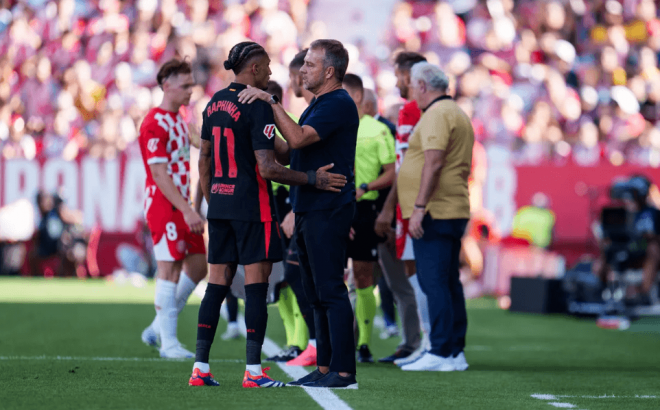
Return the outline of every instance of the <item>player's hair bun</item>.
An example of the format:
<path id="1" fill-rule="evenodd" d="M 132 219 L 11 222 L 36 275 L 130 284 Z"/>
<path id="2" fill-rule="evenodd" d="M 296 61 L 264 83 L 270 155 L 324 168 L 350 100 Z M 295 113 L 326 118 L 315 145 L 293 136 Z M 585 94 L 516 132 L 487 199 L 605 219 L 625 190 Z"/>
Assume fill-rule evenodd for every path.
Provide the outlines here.
<path id="1" fill-rule="evenodd" d="M 234 65 L 228 60 L 225 60 L 223 64 L 225 69 L 226 70 L 230 70 L 232 69 Z"/>

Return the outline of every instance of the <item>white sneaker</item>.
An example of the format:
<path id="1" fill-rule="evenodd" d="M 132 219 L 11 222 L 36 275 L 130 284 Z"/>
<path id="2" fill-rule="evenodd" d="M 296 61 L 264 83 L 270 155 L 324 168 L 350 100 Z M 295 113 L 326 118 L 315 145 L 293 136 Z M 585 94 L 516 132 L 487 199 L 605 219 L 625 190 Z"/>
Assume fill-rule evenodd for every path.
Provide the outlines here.
<path id="1" fill-rule="evenodd" d="M 163 358 L 177 359 L 181 359 L 194 358 L 195 354 L 182 347 L 180 344 L 178 344 L 168 349 L 160 349 L 160 356 Z"/>
<path id="2" fill-rule="evenodd" d="M 469 365 L 466 360 L 464 353 L 465 352 L 462 352 L 457 355 L 453 357 L 454 364 L 456 372 L 457 371 L 464 371 L 468 369 Z"/>
<path id="3" fill-rule="evenodd" d="M 231 323 L 228 323 L 226 331 L 221 335 L 222 340 L 228 340 L 237 339 L 241 336 L 239 328 L 237 323 L 233 322 L 229 322 Z"/>
<path id="4" fill-rule="evenodd" d="M 143 342 L 144 343 L 149 346 L 156 347 L 160 344 L 160 335 L 156 333 L 153 329 L 151 325 L 149 325 L 142 333 L 141 338 Z"/>
<path id="5" fill-rule="evenodd" d="M 402 366 L 401 369 L 405 371 L 440 371 L 447 372 L 455 370 L 454 361 L 452 357 L 445 358 L 433 354 L 429 352 L 423 355 L 423 356 L 413 363 Z"/>
<path id="6" fill-rule="evenodd" d="M 400 367 L 413 363 L 419 359 L 426 353 L 428 352 L 428 351 L 425 346 L 422 345 L 409 356 L 408 357 L 396 359 L 394 362 L 394 364 Z"/>

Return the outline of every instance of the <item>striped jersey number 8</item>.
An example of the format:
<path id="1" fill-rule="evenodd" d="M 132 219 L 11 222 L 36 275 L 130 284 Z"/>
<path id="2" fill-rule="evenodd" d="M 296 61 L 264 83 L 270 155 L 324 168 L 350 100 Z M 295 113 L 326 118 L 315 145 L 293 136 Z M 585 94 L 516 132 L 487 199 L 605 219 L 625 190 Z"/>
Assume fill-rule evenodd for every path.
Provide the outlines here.
<path id="1" fill-rule="evenodd" d="M 175 241 L 178 237 L 175 223 L 173 222 L 168 222 L 165 227 L 166 227 L 166 235 L 168 240 L 171 241 Z"/>
<path id="2" fill-rule="evenodd" d="M 236 178 L 238 172 L 235 157 L 235 139 L 233 131 L 231 128 L 224 128 L 224 130 L 220 127 L 213 127 L 212 132 L 214 139 L 214 154 L 215 170 L 214 177 L 222 177 L 223 175 L 222 165 L 220 155 L 220 142 L 223 136 L 226 138 L 227 151 L 229 164 L 228 175 L 229 178 Z"/>

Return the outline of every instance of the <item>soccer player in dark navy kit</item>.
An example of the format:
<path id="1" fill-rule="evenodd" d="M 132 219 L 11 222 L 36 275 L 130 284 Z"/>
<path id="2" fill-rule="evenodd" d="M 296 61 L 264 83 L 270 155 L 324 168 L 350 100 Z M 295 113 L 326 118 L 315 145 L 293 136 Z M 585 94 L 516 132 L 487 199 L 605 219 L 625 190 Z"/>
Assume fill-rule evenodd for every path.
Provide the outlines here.
<path id="1" fill-rule="evenodd" d="M 348 53 L 340 42 L 333 40 L 317 40 L 311 44 L 301 71 L 304 87 L 316 96 L 297 123 L 291 120 L 281 105 L 271 100 L 276 123 L 291 148 L 291 170 L 311 172 L 322 164 L 334 163 L 333 171 L 346 176 L 349 183 L 339 192 L 323 192 L 313 187 L 298 186 L 290 188 L 293 208 L 296 215 L 296 242 L 298 246 L 300 266 L 306 293 L 314 309 L 317 341 L 317 369 L 301 379 L 290 384 L 308 387 L 357 388 L 355 349 L 353 326 L 354 317 L 343 278 L 348 238 L 355 207 L 354 164 L 359 116 L 355 103 L 341 85 L 348 65 Z M 255 100 L 270 101 L 270 95 L 255 88 L 249 88 L 240 94 L 240 101 L 249 103 Z"/>
<path id="2" fill-rule="evenodd" d="M 275 137 L 275 126 L 272 109 L 262 101 L 248 106 L 239 102 L 237 94 L 248 86 L 265 89 L 270 76 L 269 58 L 262 46 L 252 42 L 242 42 L 233 47 L 224 66 L 236 74 L 235 82 L 215 94 L 203 112 L 202 143 L 199 164 L 201 186 L 208 205 L 209 244 L 208 261 L 210 265 L 209 283 L 199 311 L 196 358 L 189 384 L 197 386 L 208 385 L 217 386 L 208 366 L 209 351 L 218 325 L 220 307 L 230 288 L 238 263 L 245 266 L 245 320 L 247 329 L 246 348 L 247 364 L 242 386 L 247 388 L 280 387 L 284 384 L 270 379 L 261 368 L 261 351 L 267 324 L 267 308 L 266 301 L 269 277 L 273 262 L 282 261 L 281 233 L 274 214 L 273 197 L 270 180 L 294 186 L 312 184 L 315 188 L 338 192 L 347 184 L 345 176 L 326 172 L 333 164 L 326 164 L 306 173 L 290 170 L 281 165 L 289 163 L 287 143 Z"/>

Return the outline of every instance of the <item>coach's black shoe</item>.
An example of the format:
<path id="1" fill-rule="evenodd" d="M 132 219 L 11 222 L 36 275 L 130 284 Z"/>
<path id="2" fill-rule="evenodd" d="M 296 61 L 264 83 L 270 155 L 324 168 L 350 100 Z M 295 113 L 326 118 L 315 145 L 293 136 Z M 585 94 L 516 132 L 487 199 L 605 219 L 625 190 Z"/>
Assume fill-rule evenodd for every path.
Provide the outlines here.
<path id="1" fill-rule="evenodd" d="M 374 362 L 373 357 L 369 349 L 368 345 L 361 345 L 359 348 L 357 361 L 361 363 L 372 363 Z"/>
<path id="2" fill-rule="evenodd" d="M 299 347 L 295 346 L 288 346 L 277 354 L 266 359 L 267 361 L 280 362 L 286 362 L 294 359 L 300 355 L 302 351 Z"/>
<path id="3" fill-rule="evenodd" d="M 306 383 L 315 382 L 325 377 L 327 375 L 322 373 L 321 373 L 318 369 L 318 368 L 313 371 L 307 375 L 303 377 L 298 380 L 287 383 L 286 386 L 292 386 L 299 387 Z"/>
<path id="4" fill-rule="evenodd" d="M 354 374 L 349 375 L 348 377 L 344 377 L 340 376 L 337 372 L 330 372 L 321 379 L 314 382 L 306 383 L 301 386 L 306 387 L 324 388 L 337 389 L 358 389 L 358 384 L 356 378 Z"/>
<path id="5" fill-rule="evenodd" d="M 405 358 L 409 357 L 412 353 L 413 352 L 408 350 L 402 349 L 397 349 L 397 351 L 393 354 L 389 356 L 382 358 L 377 361 L 380 363 L 394 363 L 394 361 L 400 358 Z"/>

